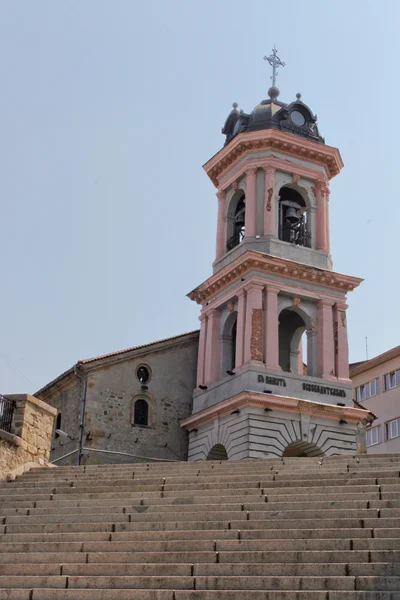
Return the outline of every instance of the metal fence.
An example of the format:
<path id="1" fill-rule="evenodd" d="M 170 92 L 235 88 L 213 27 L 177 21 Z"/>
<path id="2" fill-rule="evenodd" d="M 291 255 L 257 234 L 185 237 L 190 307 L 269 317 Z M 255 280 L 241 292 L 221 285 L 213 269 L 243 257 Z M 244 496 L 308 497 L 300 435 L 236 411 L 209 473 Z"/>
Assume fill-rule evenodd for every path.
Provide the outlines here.
<path id="1" fill-rule="evenodd" d="M 15 405 L 14 401 L 11 400 L 0 394 L 0 429 L 7 432 L 11 432 L 11 428 L 13 416 Z"/>

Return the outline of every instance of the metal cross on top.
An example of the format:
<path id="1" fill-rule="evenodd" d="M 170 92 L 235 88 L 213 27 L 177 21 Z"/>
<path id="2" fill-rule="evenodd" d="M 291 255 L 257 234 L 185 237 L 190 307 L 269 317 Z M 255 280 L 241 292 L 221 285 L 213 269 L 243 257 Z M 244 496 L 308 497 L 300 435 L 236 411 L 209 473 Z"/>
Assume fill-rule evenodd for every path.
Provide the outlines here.
<path id="1" fill-rule="evenodd" d="M 277 68 L 281 66 L 281 67 L 285 67 L 285 63 L 278 57 L 276 48 L 275 45 L 270 56 L 264 56 L 264 60 L 266 60 L 273 68 L 273 73 L 271 78 L 272 80 L 272 86 L 274 87 L 276 86 Z"/>

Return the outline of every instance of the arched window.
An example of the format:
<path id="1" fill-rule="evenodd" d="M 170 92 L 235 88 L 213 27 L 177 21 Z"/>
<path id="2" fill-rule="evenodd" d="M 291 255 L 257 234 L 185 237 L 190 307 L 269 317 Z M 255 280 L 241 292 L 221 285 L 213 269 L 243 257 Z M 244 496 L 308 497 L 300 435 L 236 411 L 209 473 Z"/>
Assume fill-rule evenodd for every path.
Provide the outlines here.
<path id="1" fill-rule="evenodd" d="M 303 246 L 311 247 L 311 235 L 308 221 L 305 201 L 299 192 L 289 187 L 283 186 L 279 193 L 279 238 L 283 241 Z"/>
<path id="2" fill-rule="evenodd" d="M 148 426 L 148 415 L 149 411 L 148 404 L 145 399 L 137 399 L 134 405 L 134 425 L 141 426 Z"/>
<path id="3" fill-rule="evenodd" d="M 302 342 L 302 336 L 306 329 L 305 323 L 302 317 L 296 312 L 292 310 L 284 309 L 279 316 L 279 363 L 283 371 L 297 373 L 302 375 L 304 373 L 302 357 L 302 349 L 300 346 Z"/>
<path id="4" fill-rule="evenodd" d="M 230 235 L 227 242 L 227 249 L 228 251 L 240 244 L 244 237 L 245 233 L 245 195 L 246 194 L 242 193 L 237 202 L 235 210 L 233 217 L 230 227 L 231 228 Z"/>
<path id="5" fill-rule="evenodd" d="M 206 460 L 228 460 L 228 455 L 225 447 L 221 444 L 217 444 L 212 447 L 207 456 Z"/>
<path id="6" fill-rule="evenodd" d="M 61 429 L 61 423 L 62 417 L 61 412 L 58 412 L 56 419 L 55 431 L 56 430 L 59 430 Z M 59 435 L 56 431 L 55 436 L 56 439 L 57 437 L 58 439 Z"/>
<path id="7" fill-rule="evenodd" d="M 222 343 L 221 350 L 222 348 L 222 360 L 221 364 L 223 377 L 227 371 L 234 371 L 236 364 L 236 350 L 237 328 L 237 312 L 233 310 L 226 319 L 223 325 L 221 341 Z"/>

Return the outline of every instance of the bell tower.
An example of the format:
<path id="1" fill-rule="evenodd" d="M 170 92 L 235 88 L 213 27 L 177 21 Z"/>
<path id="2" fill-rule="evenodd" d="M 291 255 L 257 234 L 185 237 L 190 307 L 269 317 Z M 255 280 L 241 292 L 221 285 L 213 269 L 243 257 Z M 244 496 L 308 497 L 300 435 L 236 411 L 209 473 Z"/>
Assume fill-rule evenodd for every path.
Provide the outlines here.
<path id="1" fill-rule="evenodd" d="M 273 84 L 268 93 L 269 98 L 260 102 L 249 115 L 240 110 L 235 102 L 222 130 L 225 137 L 225 145 L 203 167 L 217 189 L 218 206 L 215 261 L 212 276 L 187 295 L 201 306 L 197 383 L 193 401 L 193 415 L 181 423 L 189 432 L 189 460 L 203 460 L 215 456 L 215 448 L 223 447 L 229 459 L 293 456 L 322 456 L 360 451 L 363 427 L 372 417 L 368 411 L 353 407 L 349 369 L 346 310 L 346 295 L 363 280 L 333 271 L 330 252 L 329 211 L 329 181 L 339 173 L 343 165 L 339 150 L 327 145 L 319 133 L 316 117 L 298 94 L 293 102 L 286 104 L 279 100 L 279 91 L 275 84 L 277 66 L 284 66 L 274 49 L 268 60 L 273 67 Z"/>

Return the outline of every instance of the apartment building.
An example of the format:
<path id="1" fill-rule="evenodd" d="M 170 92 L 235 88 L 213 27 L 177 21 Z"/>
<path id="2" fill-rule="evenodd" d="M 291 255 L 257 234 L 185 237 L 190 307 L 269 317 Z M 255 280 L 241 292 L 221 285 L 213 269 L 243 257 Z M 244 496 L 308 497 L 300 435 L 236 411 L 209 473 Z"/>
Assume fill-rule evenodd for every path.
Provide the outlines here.
<path id="1" fill-rule="evenodd" d="M 350 374 L 353 384 L 353 399 L 375 414 L 377 418 L 367 429 L 367 453 L 382 454 L 400 452 L 400 345 L 390 350 L 369 360 L 350 364 Z"/>

